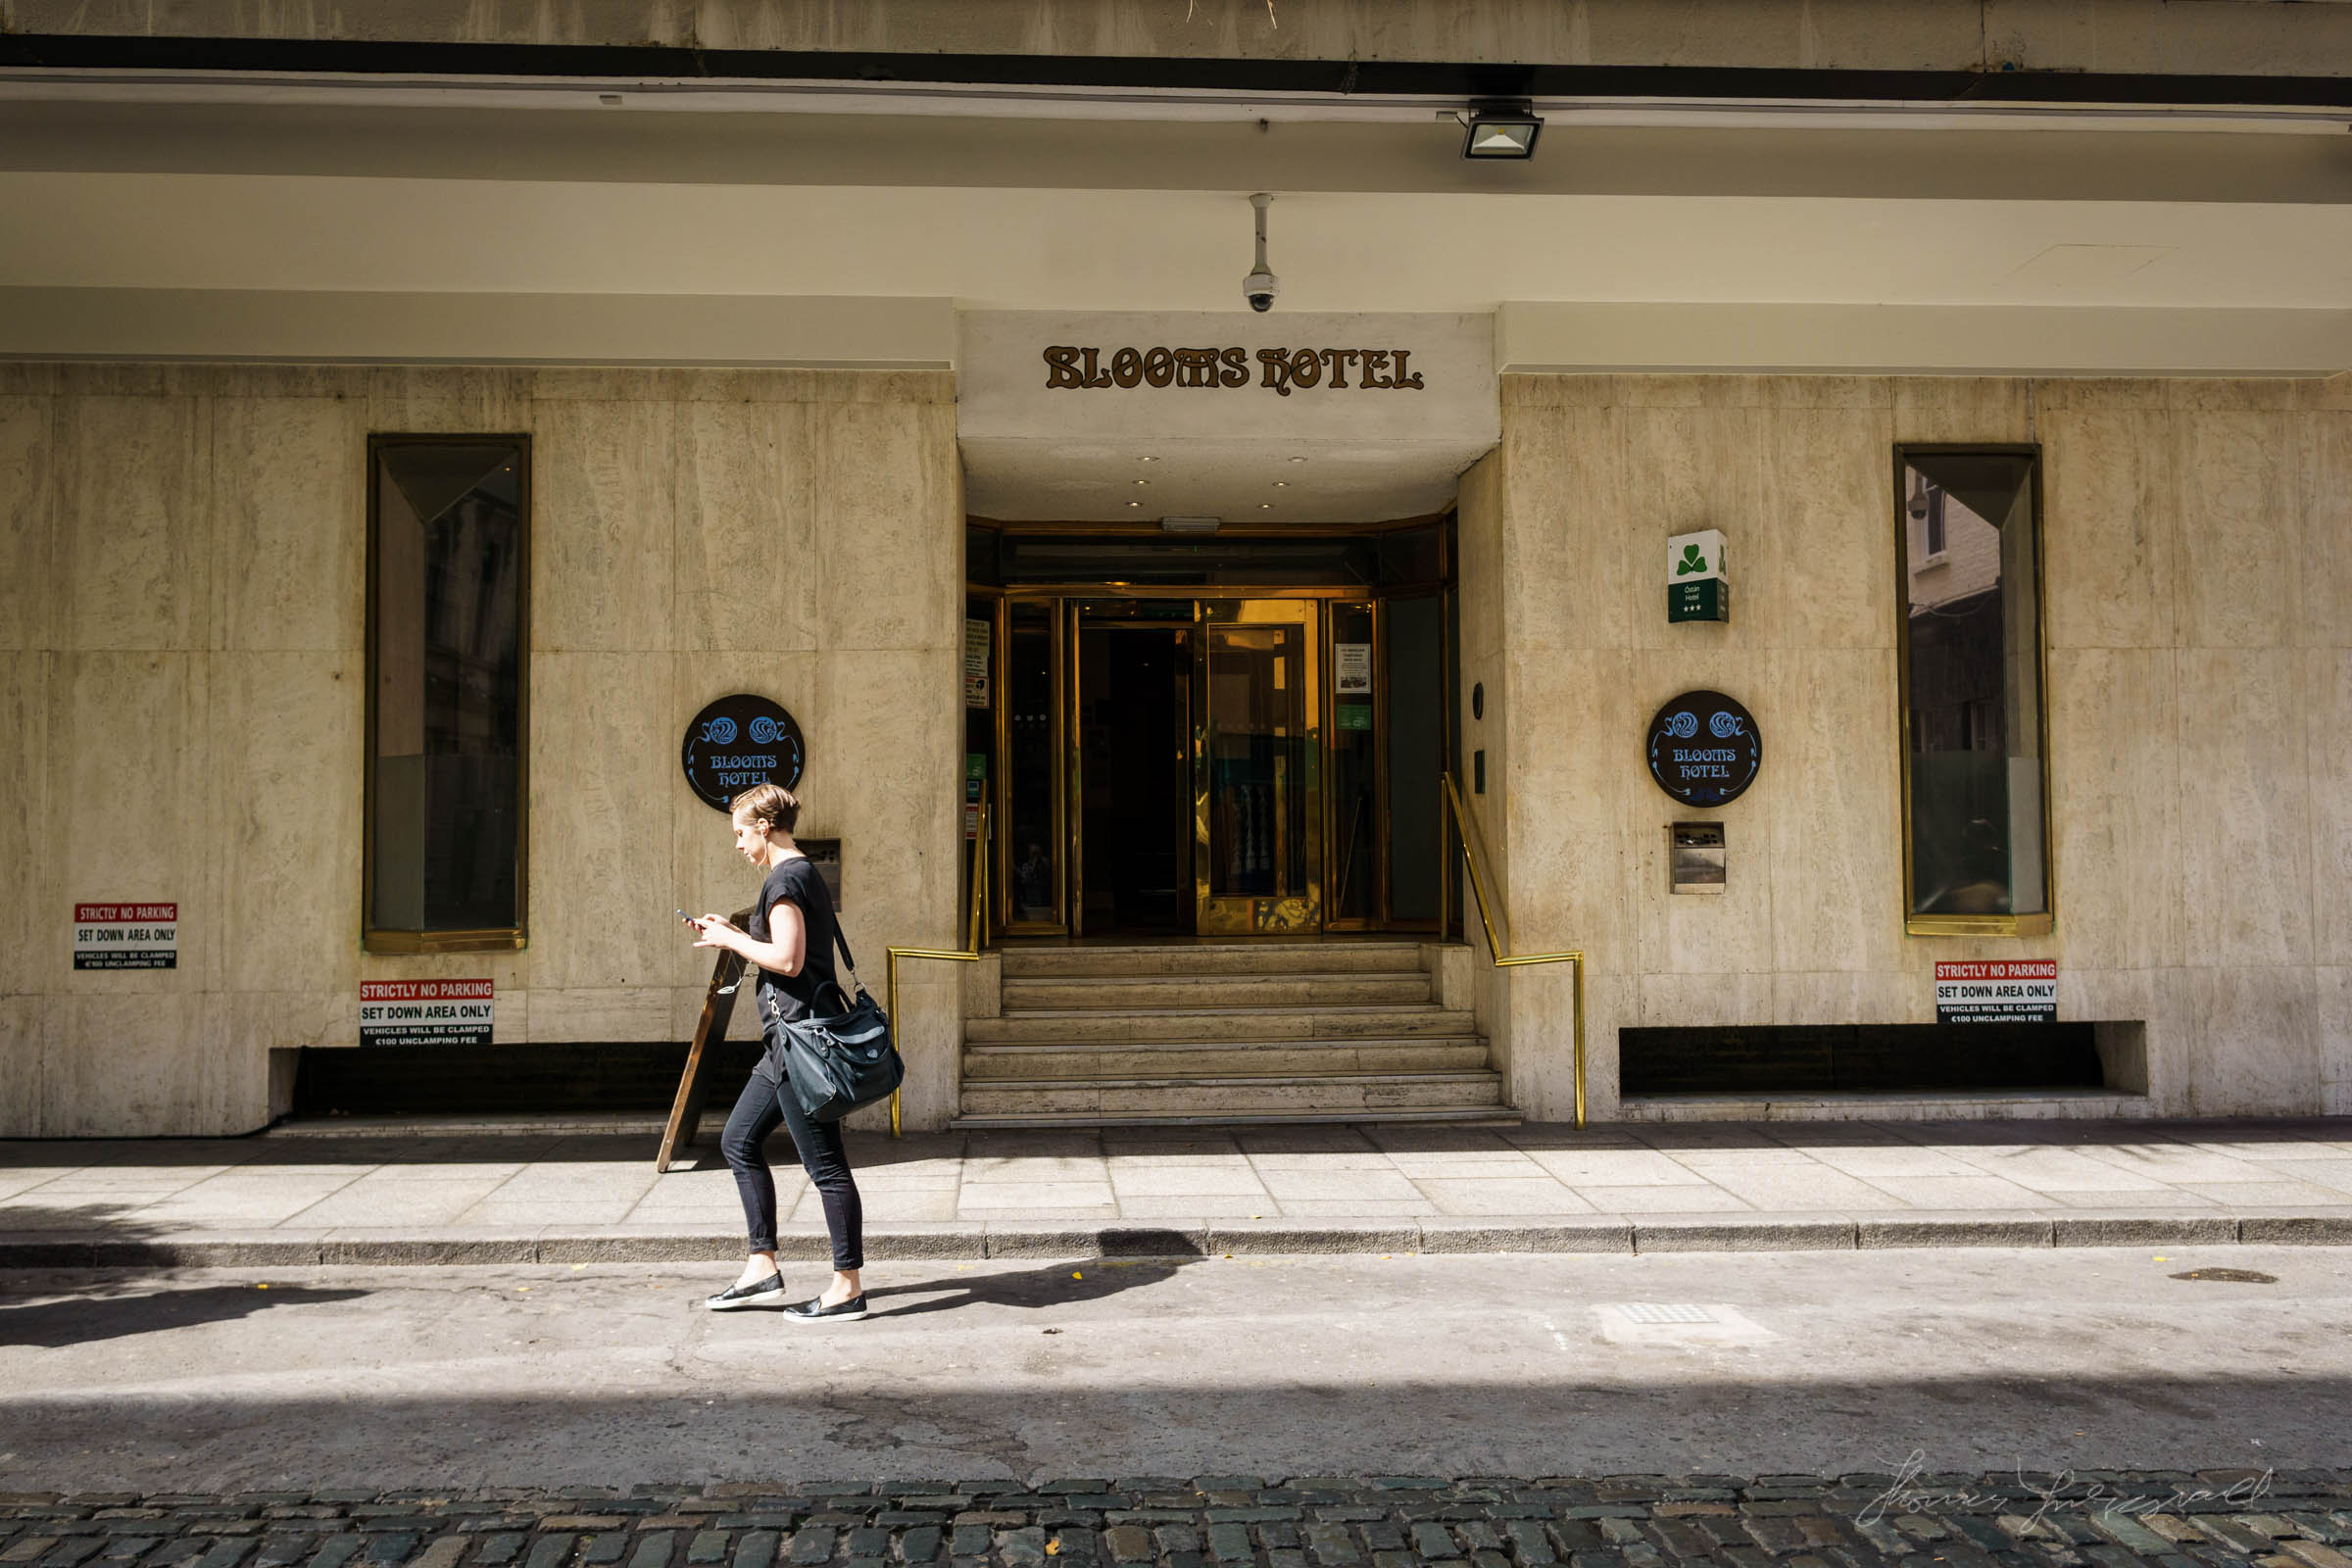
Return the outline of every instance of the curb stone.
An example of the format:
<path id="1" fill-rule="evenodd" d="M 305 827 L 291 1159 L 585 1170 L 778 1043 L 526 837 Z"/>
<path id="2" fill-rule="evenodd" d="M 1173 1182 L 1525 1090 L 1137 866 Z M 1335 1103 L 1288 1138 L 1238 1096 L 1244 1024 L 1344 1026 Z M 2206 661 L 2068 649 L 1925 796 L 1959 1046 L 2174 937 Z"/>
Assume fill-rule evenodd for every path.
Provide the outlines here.
<path id="1" fill-rule="evenodd" d="M 2081 1211 L 2067 1214 L 1788 1213 L 1493 1217 L 1381 1221 L 1268 1218 L 1261 1220 L 900 1223 L 867 1230 L 868 1255 L 892 1261 L 1439 1253 L 1625 1254 L 1969 1247 L 2045 1249 L 2155 1246 L 2352 1246 L 2352 1211 L 2217 1214 Z M 0 1269 L 480 1265 L 615 1262 L 695 1263 L 738 1260 L 743 1244 L 737 1235 L 640 1228 L 486 1233 L 411 1231 L 203 1232 L 136 1237 L 101 1231 L 0 1231 Z M 779 1234 L 778 1256 L 794 1262 L 823 1261 L 830 1253 L 825 1234 L 811 1227 Z"/>

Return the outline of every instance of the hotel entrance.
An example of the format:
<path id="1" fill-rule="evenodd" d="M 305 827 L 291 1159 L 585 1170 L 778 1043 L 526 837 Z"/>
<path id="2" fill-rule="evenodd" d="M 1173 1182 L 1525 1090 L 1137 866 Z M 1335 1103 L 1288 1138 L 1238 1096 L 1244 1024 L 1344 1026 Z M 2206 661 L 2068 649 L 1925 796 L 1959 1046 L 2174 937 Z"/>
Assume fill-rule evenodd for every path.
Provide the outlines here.
<path id="1" fill-rule="evenodd" d="M 972 556 L 1011 581 L 971 584 L 966 612 L 967 804 L 990 800 L 995 928 L 1007 935 L 1106 939 L 1313 935 L 1354 931 L 1437 931 L 1443 924 L 1439 782 L 1447 751 L 1448 607 L 1443 522 L 1360 537 L 1218 540 L 1212 545 L 992 530 Z M 1080 559 L 1102 574 L 1093 581 L 1019 582 L 1024 564 L 1066 577 Z M 1208 581 L 1152 582 L 1179 574 Z"/>

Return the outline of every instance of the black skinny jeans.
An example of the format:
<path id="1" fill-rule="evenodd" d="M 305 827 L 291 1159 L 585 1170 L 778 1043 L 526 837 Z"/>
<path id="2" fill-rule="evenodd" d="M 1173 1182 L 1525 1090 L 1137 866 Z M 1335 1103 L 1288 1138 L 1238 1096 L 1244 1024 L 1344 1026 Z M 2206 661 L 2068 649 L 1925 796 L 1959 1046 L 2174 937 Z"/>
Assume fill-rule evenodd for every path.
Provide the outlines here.
<path id="1" fill-rule="evenodd" d="M 727 1119 L 720 1141 L 721 1152 L 733 1171 L 745 1211 L 751 1252 L 775 1250 L 777 1219 L 775 1187 L 762 1146 L 780 1124 L 788 1129 L 801 1161 L 820 1197 L 831 1241 L 834 1269 L 845 1271 L 862 1268 L 862 1203 L 850 1169 L 840 1123 L 809 1121 L 790 1089 L 754 1073 Z"/>

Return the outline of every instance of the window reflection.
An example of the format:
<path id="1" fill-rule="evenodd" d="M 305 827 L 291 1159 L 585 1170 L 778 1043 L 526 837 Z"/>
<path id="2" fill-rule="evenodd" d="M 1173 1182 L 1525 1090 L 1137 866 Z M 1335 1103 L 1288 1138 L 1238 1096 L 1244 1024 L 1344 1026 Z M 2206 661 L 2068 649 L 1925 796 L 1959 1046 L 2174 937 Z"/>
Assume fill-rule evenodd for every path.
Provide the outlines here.
<path id="1" fill-rule="evenodd" d="M 1910 911 L 1916 915 L 2005 916 L 2047 912 L 2034 458 L 2027 453 L 1912 450 L 1903 453 L 1901 539 L 1907 599 L 1904 628 L 1910 836 Z"/>

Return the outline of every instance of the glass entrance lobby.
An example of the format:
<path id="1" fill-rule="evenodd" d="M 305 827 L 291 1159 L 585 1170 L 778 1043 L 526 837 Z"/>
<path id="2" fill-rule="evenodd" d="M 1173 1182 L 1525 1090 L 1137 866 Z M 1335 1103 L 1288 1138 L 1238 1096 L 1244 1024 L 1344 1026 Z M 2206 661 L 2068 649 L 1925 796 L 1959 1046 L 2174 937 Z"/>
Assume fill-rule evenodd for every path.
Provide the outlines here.
<path id="1" fill-rule="evenodd" d="M 1450 752 L 1448 518 L 1357 533 L 1173 540 L 1156 531 L 1125 534 L 973 526 L 969 537 L 965 680 L 967 835 L 976 830 L 987 801 L 995 928 L 1009 936 L 1095 938 L 1313 936 L 1327 932 L 1436 931 L 1445 926 L 1441 781 Z"/>

